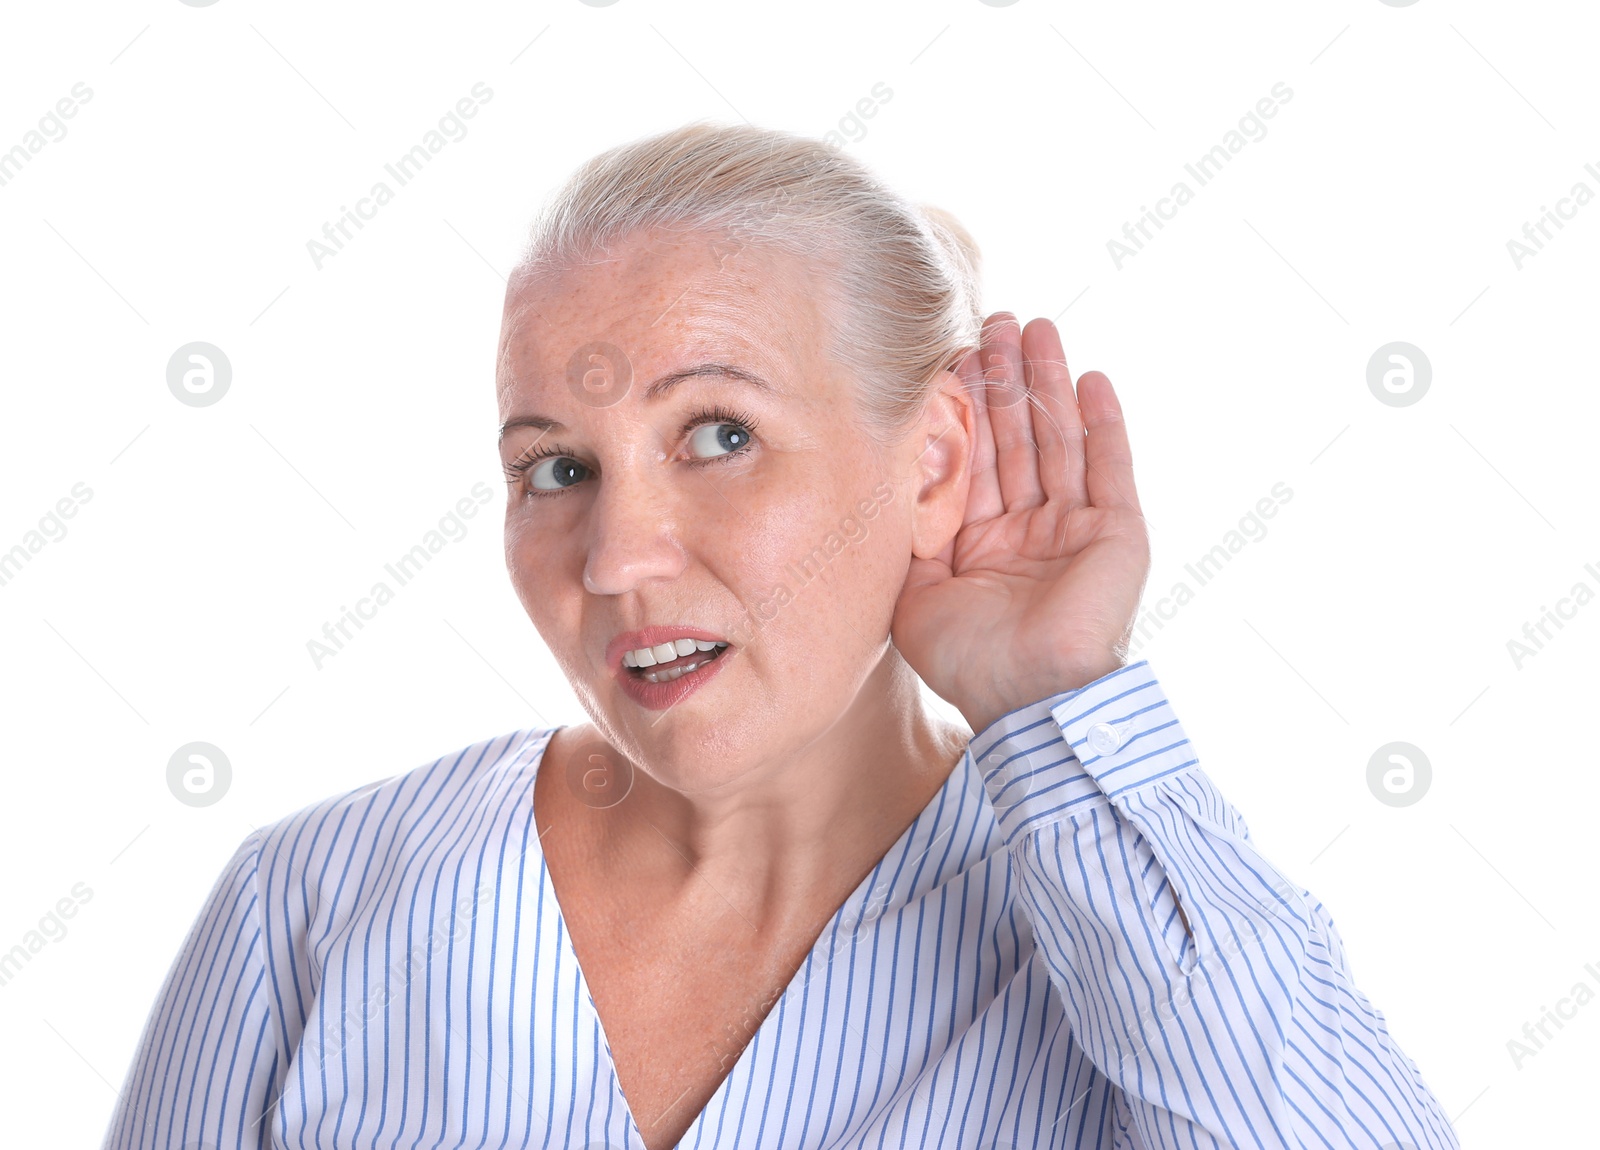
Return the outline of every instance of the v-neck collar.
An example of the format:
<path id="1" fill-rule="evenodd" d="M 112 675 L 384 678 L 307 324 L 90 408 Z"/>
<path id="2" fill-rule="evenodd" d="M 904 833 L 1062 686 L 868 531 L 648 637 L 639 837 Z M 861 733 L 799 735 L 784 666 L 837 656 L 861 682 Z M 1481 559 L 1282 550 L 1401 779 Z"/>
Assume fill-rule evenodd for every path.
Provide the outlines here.
<path id="1" fill-rule="evenodd" d="M 814 965 L 830 963 L 857 929 L 908 904 L 928 883 L 923 875 L 928 857 L 950 847 L 949 838 L 968 799 L 981 798 L 982 787 L 969 748 L 965 748 L 944 782 L 828 921 L 792 977 L 740 1051 L 737 1060 L 676 1144 L 701 1145 L 714 1111 L 725 1112 L 732 1092 L 742 1088 L 747 1096 L 753 1063 L 765 1037 L 777 1043 L 786 1009 L 793 995 L 803 990 L 815 976 Z M 548 899 L 555 919 L 558 962 L 569 961 L 582 994 L 578 996 L 600 1036 L 612 1091 L 627 1116 L 631 1140 L 638 1141 L 640 1128 L 621 1088 L 609 1041 L 578 958 L 549 871 L 533 805 L 534 787 L 550 741 L 570 724 L 550 728 L 529 765 L 528 818 L 534 822 L 531 853 L 537 852 L 541 897 Z"/>

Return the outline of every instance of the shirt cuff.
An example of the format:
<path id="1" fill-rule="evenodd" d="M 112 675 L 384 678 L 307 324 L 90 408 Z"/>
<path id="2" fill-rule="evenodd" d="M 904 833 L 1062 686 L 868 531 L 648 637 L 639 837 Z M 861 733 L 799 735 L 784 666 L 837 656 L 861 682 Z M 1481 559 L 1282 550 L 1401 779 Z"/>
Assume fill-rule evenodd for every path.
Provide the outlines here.
<path id="1" fill-rule="evenodd" d="M 1060 693 L 1005 714 L 972 739 L 969 747 L 1005 837 L 1011 843 L 1042 824 L 1064 819 L 1110 803 L 1138 789 L 1174 777 L 1199 766 L 1196 756 L 1147 660 L 1139 660 L 1077 689 Z"/>

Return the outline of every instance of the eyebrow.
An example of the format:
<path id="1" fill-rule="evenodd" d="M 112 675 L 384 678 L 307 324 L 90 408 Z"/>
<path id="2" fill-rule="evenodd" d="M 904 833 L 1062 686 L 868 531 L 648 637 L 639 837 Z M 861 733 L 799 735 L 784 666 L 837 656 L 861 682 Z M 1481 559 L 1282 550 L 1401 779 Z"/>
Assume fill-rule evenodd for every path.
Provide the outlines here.
<path id="1" fill-rule="evenodd" d="M 649 403 L 663 398 L 679 383 L 687 379 L 698 377 L 718 376 L 742 382 L 769 394 L 778 394 L 778 390 L 765 379 L 736 366 L 719 362 L 705 362 L 663 375 L 646 387 L 641 396 Z M 536 413 L 511 417 L 499 426 L 499 440 L 503 440 L 508 431 L 519 428 L 532 427 L 547 431 L 564 431 L 566 426 L 559 421 Z"/>

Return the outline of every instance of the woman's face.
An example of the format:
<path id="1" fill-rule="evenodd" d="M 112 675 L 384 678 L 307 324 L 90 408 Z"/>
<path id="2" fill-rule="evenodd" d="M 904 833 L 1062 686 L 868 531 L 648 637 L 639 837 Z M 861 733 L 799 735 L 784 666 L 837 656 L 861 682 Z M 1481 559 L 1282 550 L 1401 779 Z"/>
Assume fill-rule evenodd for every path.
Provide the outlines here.
<path id="1" fill-rule="evenodd" d="M 701 236 L 654 237 L 641 233 L 614 248 L 608 259 L 534 278 L 514 277 L 507 298 L 497 379 L 503 465 L 521 468 L 509 481 L 505 539 L 508 568 L 518 596 L 604 738 L 657 781 L 685 792 L 729 782 L 752 766 L 805 748 L 843 716 L 860 692 L 881 687 L 891 617 L 914 548 L 922 473 L 950 450 L 912 433 L 899 448 L 879 448 L 862 430 L 850 381 L 825 356 L 824 281 L 802 261 Z M 669 684 L 650 684 L 623 653 L 681 637 L 727 643 L 711 662 Z M 675 661 L 681 668 L 714 654 L 698 648 Z M 933 527 L 954 534 L 945 511 Z M 671 662 L 648 672 L 664 680 Z"/>

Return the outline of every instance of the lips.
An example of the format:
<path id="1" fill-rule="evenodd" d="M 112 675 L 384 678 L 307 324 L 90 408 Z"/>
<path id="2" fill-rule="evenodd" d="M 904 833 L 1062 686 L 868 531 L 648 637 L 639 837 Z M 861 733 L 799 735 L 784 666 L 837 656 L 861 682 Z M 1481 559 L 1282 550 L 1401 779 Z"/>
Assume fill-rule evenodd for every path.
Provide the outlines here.
<path id="1" fill-rule="evenodd" d="M 682 657 L 683 666 L 694 664 L 695 669 L 685 671 L 666 681 L 652 682 L 638 670 L 623 665 L 622 658 L 627 651 L 658 645 L 679 638 L 695 639 L 706 642 L 727 643 L 719 636 L 696 628 L 665 625 L 622 634 L 608 645 L 607 658 L 613 675 L 621 691 L 635 703 L 648 710 L 661 712 L 670 709 L 716 677 L 723 669 L 733 648 L 731 644 L 696 656 Z"/>

